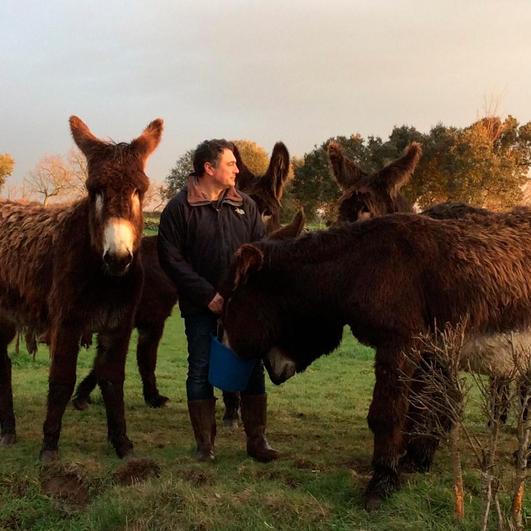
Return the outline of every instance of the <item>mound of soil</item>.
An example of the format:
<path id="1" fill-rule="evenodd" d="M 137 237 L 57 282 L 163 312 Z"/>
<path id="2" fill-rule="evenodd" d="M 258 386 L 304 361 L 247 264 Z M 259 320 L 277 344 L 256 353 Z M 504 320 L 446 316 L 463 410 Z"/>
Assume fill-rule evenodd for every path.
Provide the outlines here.
<path id="1" fill-rule="evenodd" d="M 113 475 L 113 480 L 120 485 L 132 485 L 136 483 L 142 482 L 150 478 L 160 476 L 160 467 L 154 460 L 147 458 L 131 458 L 117 468 Z"/>
<path id="2" fill-rule="evenodd" d="M 65 469 L 59 467 L 46 469 L 42 472 L 40 480 L 42 493 L 75 508 L 81 508 L 87 505 L 89 501 L 89 494 L 87 485 L 83 478 L 78 471 Z"/>

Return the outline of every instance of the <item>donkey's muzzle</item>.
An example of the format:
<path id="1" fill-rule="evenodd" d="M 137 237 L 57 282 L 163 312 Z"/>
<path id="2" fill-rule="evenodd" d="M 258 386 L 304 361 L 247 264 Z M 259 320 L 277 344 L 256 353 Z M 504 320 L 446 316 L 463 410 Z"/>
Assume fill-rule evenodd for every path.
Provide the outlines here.
<path id="1" fill-rule="evenodd" d="M 124 254 L 117 254 L 106 251 L 103 256 L 103 260 L 105 267 L 106 272 L 111 275 L 116 276 L 120 276 L 125 274 L 128 270 L 133 260 L 133 254 L 129 252 L 130 253 Z"/>
<path id="2" fill-rule="evenodd" d="M 296 363 L 287 357 L 277 348 L 272 348 L 263 359 L 264 365 L 272 382 L 276 385 L 280 385 L 296 374 Z"/>

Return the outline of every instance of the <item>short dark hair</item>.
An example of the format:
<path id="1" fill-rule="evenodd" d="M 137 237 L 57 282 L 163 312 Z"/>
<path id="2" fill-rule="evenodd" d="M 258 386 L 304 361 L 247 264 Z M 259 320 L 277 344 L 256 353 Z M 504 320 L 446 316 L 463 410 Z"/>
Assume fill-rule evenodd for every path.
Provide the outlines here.
<path id="1" fill-rule="evenodd" d="M 204 174 L 204 166 L 207 162 L 215 166 L 219 161 L 221 155 L 225 149 L 228 149 L 234 153 L 234 144 L 224 139 L 213 139 L 211 140 L 205 140 L 198 145 L 194 153 L 193 160 L 193 171 L 192 175 L 200 177 Z"/>

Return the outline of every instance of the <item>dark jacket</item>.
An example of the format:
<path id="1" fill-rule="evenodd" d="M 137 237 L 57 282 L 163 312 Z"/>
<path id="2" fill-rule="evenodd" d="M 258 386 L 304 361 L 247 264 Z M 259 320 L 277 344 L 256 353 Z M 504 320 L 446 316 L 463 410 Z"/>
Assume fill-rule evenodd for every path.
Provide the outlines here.
<path id="1" fill-rule="evenodd" d="M 212 202 L 202 197 L 197 188 L 197 182 L 191 177 L 188 183 L 167 205 L 161 215 L 158 238 L 158 250 L 161 266 L 177 287 L 179 295 L 179 305 L 183 316 L 208 311 L 208 305 L 216 293 L 224 276 L 228 270 L 234 253 L 241 244 L 259 240 L 264 236 L 264 228 L 255 203 L 249 196 L 233 188 L 227 191 L 220 200 Z"/>

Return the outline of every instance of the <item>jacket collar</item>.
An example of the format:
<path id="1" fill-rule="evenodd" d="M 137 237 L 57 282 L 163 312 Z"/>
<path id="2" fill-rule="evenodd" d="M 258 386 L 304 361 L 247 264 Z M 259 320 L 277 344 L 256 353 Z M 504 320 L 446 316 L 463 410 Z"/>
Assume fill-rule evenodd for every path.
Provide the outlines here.
<path id="1" fill-rule="evenodd" d="M 190 206 L 203 206 L 215 202 L 210 200 L 200 188 L 197 176 L 189 175 L 187 183 L 187 200 Z M 243 203 L 243 198 L 234 186 L 225 191 L 221 199 L 221 201 L 234 206 L 241 206 Z"/>

